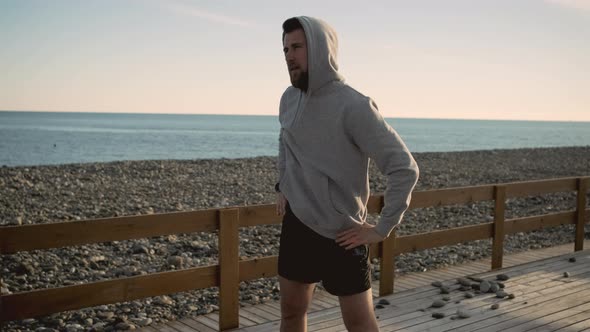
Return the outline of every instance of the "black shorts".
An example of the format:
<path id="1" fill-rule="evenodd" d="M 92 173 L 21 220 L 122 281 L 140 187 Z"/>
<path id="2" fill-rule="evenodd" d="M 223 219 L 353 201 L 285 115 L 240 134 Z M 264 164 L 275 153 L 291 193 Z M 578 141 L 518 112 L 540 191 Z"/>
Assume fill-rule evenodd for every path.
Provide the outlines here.
<path id="1" fill-rule="evenodd" d="M 278 274 L 289 280 L 305 283 L 316 283 L 321 281 L 325 289 L 331 294 L 337 296 L 344 296 L 358 294 L 371 288 L 371 279 L 368 246 L 364 245 L 348 250 L 338 245 L 335 240 L 321 236 L 302 223 L 293 213 L 287 204 L 286 213 L 283 219 L 278 262 Z"/>

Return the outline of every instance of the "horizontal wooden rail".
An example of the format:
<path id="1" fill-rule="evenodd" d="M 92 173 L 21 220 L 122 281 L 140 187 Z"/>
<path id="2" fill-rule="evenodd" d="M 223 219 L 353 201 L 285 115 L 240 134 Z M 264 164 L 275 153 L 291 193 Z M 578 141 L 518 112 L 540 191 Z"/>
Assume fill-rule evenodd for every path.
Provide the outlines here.
<path id="1" fill-rule="evenodd" d="M 3 255 L 17 252 L 88 244 L 112 241 L 117 241 L 173 234 L 199 232 L 209 232 L 217 229 L 217 210 L 204 210 L 197 211 L 121 217 L 90 220 L 19 226 L 0 227 L 0 251 Z"/>
<path id="2" fill-rule="evenodd" d="M 526 232 L 534 230 L 541 230 L 547 228 L 563 225 L 576 223 L 576 215 L 575 211 L 563 212 L 543 215 L 518 218 L 506 220 L 505 225 L 505 234 L 512 234 L 520 232 Z"/>
<path id="3" fill-rule="evenodd" d="M 482 224 L 466 226 L 412 235 L 400 236 L 396 238 L 395 255 L 411 252 L 465 242 L 491 238 L 493 232 L 493 223 L 482 223 Z"/>
<path id="4" fill-rule="evenodd" d="M 205 288 L 217 286 L 218 266 L 207 266 L 176 271 L 164 272 L 77 285 L 37 290 L 0 296 L 0 306 L 2 310 L 0 314 L 0 320 L 4 321 L 21 319 L 65 311 L 106 304 L 129 301 L 147 297 Z"/>
<path id="5" fill-rule="evenodd" d="M 276 204 L 268 204 L 266 205 L 261 205 L 242 207 L 239 208 L 239 223 L 240 227 L 247 227 L 265 225 L 280 224 L 282 221 L 282 217 L 276 214 Z"/>
<path id="6" fill-rule="evenodd" d="M 509 198 L 520 197 L 562 192 L 575 191 L 577 188 L 577 178 L 563 178 L 559 179 L 527 181 L 526 181 L 507 184 L 507 197 Z"/>
<path id="7" fill-rule="evenodd" d="M 415 192 L 412 194 L 412 198 L 409 209 L 441 206 L 447 205 L 471 203 L 480 201 L 493 200 L 493 185 L 482 185 L 484 186 L 468 187 L 464 187 L 445 189 L 441 189 Z"/>
<path id="8" fill-rule="evenodd" d="M 239 265 L 240 281 L 246 281 L 255 279 L 273 277 L 278 274 L 278 256 L 274 255 L 275 256 L 268 256 L 260 258 L 245 260 L 240 261 Z"/>

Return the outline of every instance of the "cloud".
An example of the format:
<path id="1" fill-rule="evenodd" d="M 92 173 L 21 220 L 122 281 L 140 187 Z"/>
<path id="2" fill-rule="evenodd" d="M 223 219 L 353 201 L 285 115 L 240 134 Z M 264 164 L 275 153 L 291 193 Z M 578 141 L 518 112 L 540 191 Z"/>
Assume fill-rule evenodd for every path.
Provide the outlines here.
<path id="1" fill-rule="evenodd" d="M 257 24 L 239 18 L 211 12 L 198 8 L 190 6 L 183 4 L 166 1 L 161 4 L 166 8 L 166 9 L 181 15 L 186 15 L 206 20 L 215 23 L 238 26 L 245 27 L 249 27 L 254 26 Z"/>
<path id="2" fill-rule="evenodd" d="M 545 0 L 545 2 L 569 8 L 580 10 L 590 11 L 590 0 Z"/>

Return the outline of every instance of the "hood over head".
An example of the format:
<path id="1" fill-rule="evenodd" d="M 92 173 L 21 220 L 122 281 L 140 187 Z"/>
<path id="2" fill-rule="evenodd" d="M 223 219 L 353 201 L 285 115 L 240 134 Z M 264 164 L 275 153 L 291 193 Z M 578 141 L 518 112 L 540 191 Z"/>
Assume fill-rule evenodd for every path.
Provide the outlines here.
<path id="1" fill-rule="evenodd" d="M 326 84 L 332 81 L 344 81 L 344 78 L 338 72 L 337 56 L 338 46 L 338 40 L 335 30 L 325 22 L 319 19 L 306 16 L 300 16 L 296 17 L 303 27 L 305 33 L 307 44 L 308 72 L 309 78 L 307 94 L 311 94 Z"/>

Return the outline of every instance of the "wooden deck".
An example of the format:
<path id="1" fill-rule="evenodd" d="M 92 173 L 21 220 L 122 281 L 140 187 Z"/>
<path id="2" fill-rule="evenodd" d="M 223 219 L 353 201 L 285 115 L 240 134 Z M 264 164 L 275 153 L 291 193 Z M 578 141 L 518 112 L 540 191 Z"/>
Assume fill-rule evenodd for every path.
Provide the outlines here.
<path id="1" fill-rule="evenodd" d="M 504 256 L 504 269 L 490 272 L 490 259 L 419 273 L 410 273 L 395 279 L 395 294 L 378 298 L 378 281 L 373 286 L 375 303 L 382 299 L 388 300 L 390 304 L 376 310 L 381 331 L 553 331 L 590 331 L 590 250 L 573 252 L 574 243 L 545 249 L 534 250 Z M 341 317 L 337 299 L 323 291 L 316 291 L 308 318 L 309 331 L 346 331 Z M 240 328 L 231 331 L 279 331 L 280 310 L 277 302 L 269 302 L 264 304 L 240 308 Z M 492 280 L 500 273 L 507 274 L 511 278 L 505 282 L 507 293 L 514 293 L 516 299 L 497 299 L 494 294 L 475 294 L 474 298 L 466 299 L 455 278 L 470 275 Z M 218 331 L 218 313 L 182 319 L 157 326 L 146 327 L 141 331 L 168 331 L 172 332 L 187 331 Z M 436 279 L 451 287 L 450 300 L 442 309 L 429 308 L 433 301 L 442 297 L 438 289 L 429 285 Z M 460 319 L 455 315 L 459 308 L 470 313 L 471 317 Z M 433 312 L 442 312 L 447 316 L 439 320 L 432 318 Z M 499 303 L 499 309 L 491 309 L 493 303 Z M 590 248 L 590 240 L 585 240 L 585 248 Z M 570 257 L 576 257 L 576 262 L 569 262 Z M 569 277 L 564 277 L 564 272 L 569 272 Z"/>

